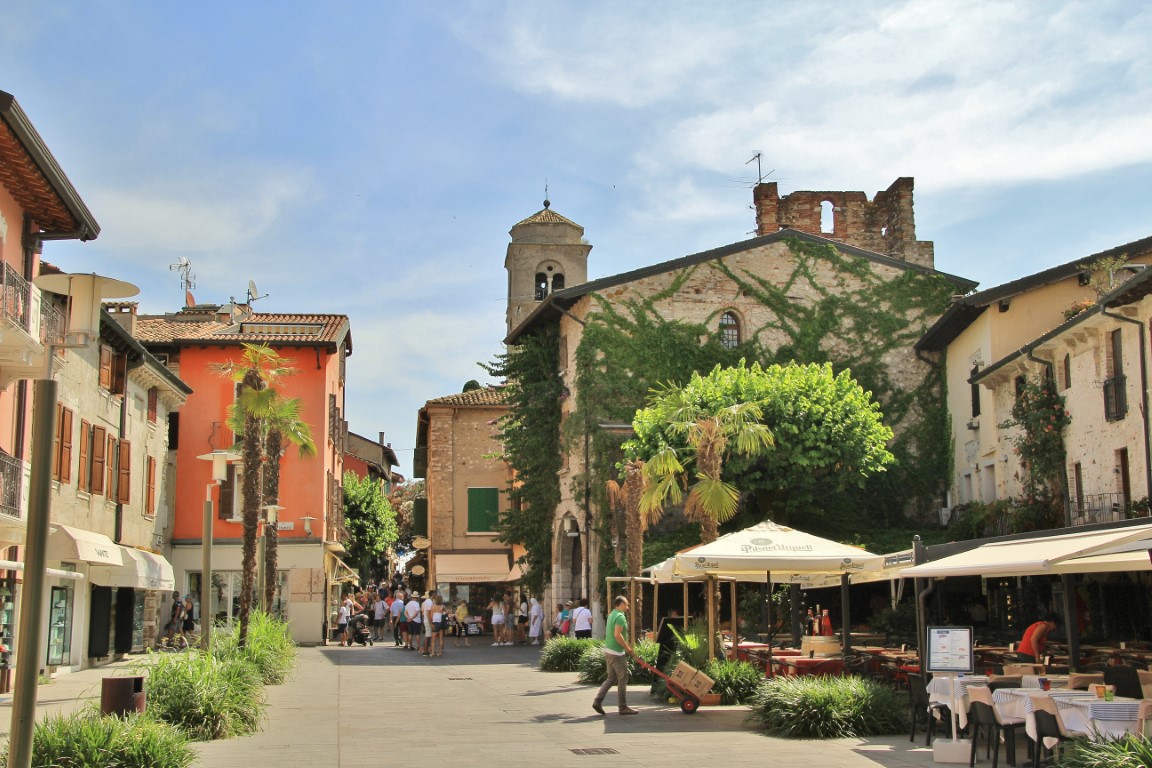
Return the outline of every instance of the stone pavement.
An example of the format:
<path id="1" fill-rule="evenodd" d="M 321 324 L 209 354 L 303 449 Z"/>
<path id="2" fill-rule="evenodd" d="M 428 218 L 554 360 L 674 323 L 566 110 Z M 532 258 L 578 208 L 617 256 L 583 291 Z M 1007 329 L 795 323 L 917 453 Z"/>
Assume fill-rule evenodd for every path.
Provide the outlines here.
<path id="1" fill-rule="evenodd" d="M 775 766 L 922 767 L 934 765 L 931 751 L 909 743 L 907 735 L 863 740 L 799 741 L 763 737 L 747 723 L 745 707 L 704 707 L 691 716 L 647 696 L 647 685 L 631 690 L 628 703 L 642 712 L 627 718 L 615 713 L 615 693 L 609 694 L 604 718 L 590 710 L 593 688 L 576 683 L 574 674 L 539 672 L 537 646 L 493 647 L 485 643 L 454 649 L 449 641 L 443 657 L 430 659 L 396 649 L 390 643 L 364 648 L 318 647 L 300 649 L 298 671 L 285 685 L 267 688 L 269 706 L 263 732 L 245 738 L 197 744 L 200 768 L 330 768 L 396 765 L 499 766 L 503 768 L 624 768 L 710 765 L 724 768 L 770 764 Z M 108 667 L 65 675 L 40 688 L 38 717 L 99 702 L 101 677 L 131 673 L 131 660 Z M 0 733 L 7 733 L 10 722 L 10 695 L 0 697 Z"/>
<path id="2" fill-rule="evenodd" d="M 913 748 L 906 735 L 870 740 L 796 741 L 764 737 L 747 725 L 745 707 L 704 707 L 691 716 L 647 696 L 647 686 L 631 690 L 628 703 L 642 712 L 626 718 L 615 713 L 615 692 L 606 699 L 607 716 L 599 716 L 590 709 L 594 688 L 577 684 L 573 673 L 542 673 L 538 668 L 538 648 L 530 646 L 452 648 L 450 640 L 443 657 L 429 659 L 385 645 L 352 648 L 326 647 L 301 649 L 298 673 L 287 684 L 269 689 L 269 716 L 263 732 L 247 738 L 201 744 L 202 768 L 245 768 L 267 765 L 279 768 L 350 768 L 354 766 L 414 765 L 499 766 L 503 768 L 627 768 L 707 765 L 722 768 L 745 766 L 839 766 L 865 768 L 934 765 L 931 751 Z M 612 752 L 582 753 L 578 750 L 608 750 Z"/>

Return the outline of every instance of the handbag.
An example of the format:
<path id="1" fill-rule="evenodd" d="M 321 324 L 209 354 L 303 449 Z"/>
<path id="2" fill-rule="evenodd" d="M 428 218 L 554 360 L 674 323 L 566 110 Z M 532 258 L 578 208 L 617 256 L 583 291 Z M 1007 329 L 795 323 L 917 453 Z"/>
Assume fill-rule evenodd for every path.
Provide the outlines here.
<path id="1" fill-rule="evenodd" d="M 569 619 L 564 619 L 559 626 L 559 630 L 562 635 L 567 635 L 570 629 L 571 623 Z"/>

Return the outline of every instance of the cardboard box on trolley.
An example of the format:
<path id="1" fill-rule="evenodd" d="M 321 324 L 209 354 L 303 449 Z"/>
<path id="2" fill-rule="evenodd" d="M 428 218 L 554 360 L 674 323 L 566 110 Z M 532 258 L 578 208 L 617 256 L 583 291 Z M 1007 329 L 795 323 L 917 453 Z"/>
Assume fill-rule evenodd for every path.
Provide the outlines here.
<path id="1" fill-rule="evenodd" d="M 711 690 L 714 684 L 714 680 L 685 662 L 680 662 L 674 669 L 670 677 L 671 681 L 697 698 L 701 698 Z"/>

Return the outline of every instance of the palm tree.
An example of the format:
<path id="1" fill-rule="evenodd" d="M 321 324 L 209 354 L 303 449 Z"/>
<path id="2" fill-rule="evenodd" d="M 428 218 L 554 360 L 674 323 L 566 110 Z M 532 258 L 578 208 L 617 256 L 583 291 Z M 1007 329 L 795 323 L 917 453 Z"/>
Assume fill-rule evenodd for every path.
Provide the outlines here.
<path id="1" fill-rule="evenodd" d="M 624 480 L 622 485 L 615 480 L 608 481 L 607 488 L 610 506 L 614 509 L 622 509 L 624 514 L 624 530 L 625 554 L 627 562 L 626 576 L 639 576 L 642 567 L 643 553 L 643 536 L 648 527 L 648 518 L 641 514 L 641 500 L 645 489 L 644 462 L 636 460 L 626 462 L 623 466 Z"/>
<path id="2" fill-rule="evenodd" d="M 279 495 L 280 463 L 288 445 L 298 446 L 300 458 L 311 458 L 317 456 L 317 448 L 309 425 L 300 419 L 301 401 L 297 398 L 276 397 L 272 401 L 264 420 L 265 429 L 264 450 L 267 459 L 264 477 L 264 497 L 267 505 L 278 505 Z M 274 598 L 277 582 L 278 556 L 278 533 L 275 525 L 266 527 L 266 565 L 263 603 L 270 607 Z"/>
<path id="3" fill-rule="evenodd" d="M 293 370 L 287 366 L 288 361 L 266 345 L 243 344 L 244 351 L 239 361 L 231 361 L 214 366 L 215 370 L 238 384 L 235 402 L 228 406 L 228 422 L 242 447 L 243 474 L 242 483 L 242 526 L 243 534 L 241 588 L 238 618 L 239 624 L 238 643 L 243 648 L 246 644 L 249 620 L 255 588 L 257 537 L 261 505 L 261 472 L 263 464 L 263 421 L 277 393 L 268 386 Z"/>
<path id="4" fill-rule="evenodd" d="M 653 398 L 662 400 L 660 406 L 667 414 L 667 431 L 670 436 L 683 438 L 687 445 L 678 448 L 666 443 L 643 465 L 646 485 L 640 504 L 641 513 L 650 521 L 658 519 L 667 504 L 679 504 L 683 498 L 682 484 L 689 487 L 684 509 L 686 518 L 700 522 L 702 543 L 709 543 L 718 537 L 718 524 L 732 518 L 738 508 L 739 491 L 721 479 L 725 457 L 731 453 L 754 457 L 774 446 L 774 439 L 768 426 L 760 422 L 762 412 L 758 403 L 746 402 L 723 407 L 711 412 L 684 397 L 682 390 L 668 388 Z M 690 473 L 696 480 L 687 485 Z"/>

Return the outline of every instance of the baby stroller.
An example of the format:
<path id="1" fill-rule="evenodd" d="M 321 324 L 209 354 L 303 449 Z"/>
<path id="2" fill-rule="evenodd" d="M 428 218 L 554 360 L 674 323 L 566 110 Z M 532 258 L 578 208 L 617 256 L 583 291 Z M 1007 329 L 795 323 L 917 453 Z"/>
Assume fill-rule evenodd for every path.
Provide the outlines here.
<path id="1" fill-rule="evenodd" d="M 367 613 L 359 613 L 353 619 L 350 628 L 350 641 L 358 643 L 362 646 L 371 646 L 373 643 L 369 628 L 369 619 Z"/>

